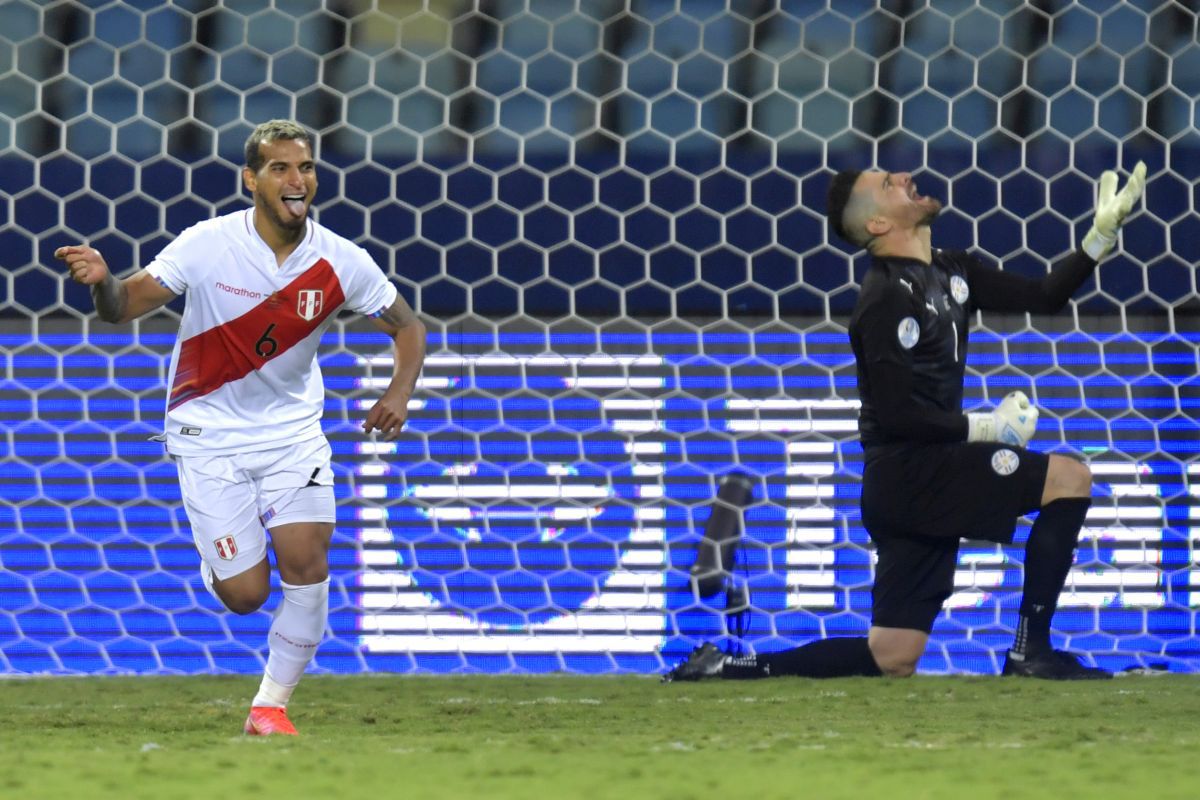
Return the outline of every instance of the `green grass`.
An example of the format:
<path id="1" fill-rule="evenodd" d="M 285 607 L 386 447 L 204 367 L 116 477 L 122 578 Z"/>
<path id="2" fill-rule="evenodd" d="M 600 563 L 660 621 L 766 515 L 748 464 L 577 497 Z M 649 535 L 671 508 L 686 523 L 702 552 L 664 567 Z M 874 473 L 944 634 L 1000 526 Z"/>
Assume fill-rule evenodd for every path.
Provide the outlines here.
<path id="1" fill-rule="evenodd" d="M 1193 798 L 1200 794 L 1195 767 L 1200 736 L 1200 677 L 1176 676 L 1065 684 L 994 678 L 811 681 L 797 679 L 662 685 L 648 678 L 309 676 L 298 690 L 290 711 L 303 737 L 259 739 L 238 734 L 257 680 L 237 677 L 49 679 L 0 681 L 0 798 L 204 798 L 211 800 L 319 798 L 633 798 L 731 800 L 737 798 L 948 798 L 968 800 L 1046 798 Z"/>

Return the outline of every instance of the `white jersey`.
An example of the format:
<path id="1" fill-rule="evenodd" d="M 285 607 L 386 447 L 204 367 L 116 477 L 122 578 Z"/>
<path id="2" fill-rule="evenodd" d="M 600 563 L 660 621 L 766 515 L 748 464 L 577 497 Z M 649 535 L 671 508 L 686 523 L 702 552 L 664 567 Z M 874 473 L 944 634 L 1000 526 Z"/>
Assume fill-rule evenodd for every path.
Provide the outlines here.
<path id="1" fill-rule="evenodd" d="M 170 290 L 187 298 L 171 365 L 165 429 L 168 453 L 189 455 L 238 453 L 303 441 L 320 435 L 325 388 L 316 357 L 321 336 L 341 307 L 373 317 L 391 306 L 398 293 L 366 251 L 310 219 L 302 242 L 279 267 L 274 253 L 253 228 L 253 208 L 195 224 L 170 243 L 145 270 Z"/>

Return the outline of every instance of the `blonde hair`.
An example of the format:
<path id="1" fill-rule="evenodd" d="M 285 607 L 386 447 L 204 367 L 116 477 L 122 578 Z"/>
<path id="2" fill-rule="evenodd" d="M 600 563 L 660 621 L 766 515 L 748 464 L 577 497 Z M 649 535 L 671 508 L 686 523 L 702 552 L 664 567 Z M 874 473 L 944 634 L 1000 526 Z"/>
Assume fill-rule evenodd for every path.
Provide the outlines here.
<path id="1" fill-rule="evenodd" d="M 258 172 L 265 162 L 259 146 L 279 140 L 299 140 L 308 145 L 310 152 L 313 148 L 312 138 L 308 131 L 298 124 L 289 120 L 275 119 L 263 123 L 257 126 L 246 140 L 244 152 L 245 156 L 245 164 L 252 172 Z"/>

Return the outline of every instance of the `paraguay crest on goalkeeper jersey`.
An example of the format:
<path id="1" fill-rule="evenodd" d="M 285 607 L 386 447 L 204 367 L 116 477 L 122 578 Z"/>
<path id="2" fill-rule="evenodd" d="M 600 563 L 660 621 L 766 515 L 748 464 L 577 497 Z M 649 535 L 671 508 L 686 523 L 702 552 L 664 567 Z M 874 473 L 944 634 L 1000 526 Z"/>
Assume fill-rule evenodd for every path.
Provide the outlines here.
<path id="1" fill-rule="evenodd" d="M 366 315 L 378 315 L 395 301 L 397 291 L 365 250 L 310 219 L 301 245 L 281 264 L 253 227 L 253 208 L 198 223 L 173 240 L 146 269 L 166 288 L 187 298 L 171 365 L 165 431 L 168 451 L 173 454 L 218 454 L 239 452 L 302 441 L 319 436 L 325 388 L 316 358 L 320 337 L 341 307 Z"/>

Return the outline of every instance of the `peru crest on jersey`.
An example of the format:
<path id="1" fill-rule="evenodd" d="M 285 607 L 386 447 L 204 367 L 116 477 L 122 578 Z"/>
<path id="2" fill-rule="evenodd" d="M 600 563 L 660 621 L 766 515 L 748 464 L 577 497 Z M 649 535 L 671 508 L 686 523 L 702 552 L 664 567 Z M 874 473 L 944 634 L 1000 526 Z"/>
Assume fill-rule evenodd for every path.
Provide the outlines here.
<path id="1" fill-rule="evenodd" d="M 297 312 L 298 316 L 307 321 L 313 320 L 319 316 L 322 309 L 323 299 L 323 291 L 318 289 L 313 290 L 303 290 L 298 293 L 297 306 Z"/>

